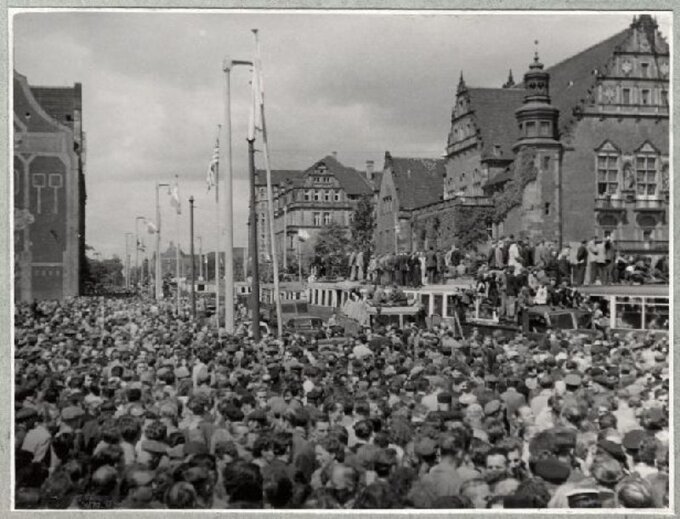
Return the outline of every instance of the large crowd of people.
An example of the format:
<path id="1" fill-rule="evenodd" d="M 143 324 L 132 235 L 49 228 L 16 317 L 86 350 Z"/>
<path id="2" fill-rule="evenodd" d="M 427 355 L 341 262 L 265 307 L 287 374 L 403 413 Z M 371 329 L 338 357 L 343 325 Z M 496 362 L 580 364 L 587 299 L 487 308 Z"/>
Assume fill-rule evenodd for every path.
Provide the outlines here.
<path id="1" fill-rule="evenodd" d="M 558 285 L 564 283 L 574 286 L 594 284 L 629 284 L 668 283 L 669 276 L 668 256 L 648 254 L 626 254 L 619 251 L 616 242 L 607 237 L 600 238 L 594 235 L 590 240 L 584 240 L 573 250 L 569 244 L 559 248 L 556 242 L 548 240 L 529 240 L 512 235 L 491 241 L 486 253 L 461 248 L 454 243 L 449 249 L 431 247 L 411 252 L 400 251 L 373 255 L 363 251 L 350 253 L 346 260 L 345 277 L 350 280 L 365 281 L 383 285 L 418 286 L 444 283 L 447 279 L 466 276 L 475 276 L 480 269 L 504 271 L 510 268 L 516 276 L 522 272 L 543 272 L 547 277 L 555 279 Z M 323 268 L 320 268 L 317 277 L 323 277 Z"/>
<path id="2" fill-rule="evenodd" d="M 184 313 L 176 315 L 170 305 L 136 297 L 116 299 L 93 297 L 15 306 L 14 427 L 15 507 L 22 509 L 336 509 L 665 508 L 669 502 L 669 337 L 640 333 L 595 336 L 550 332 L 541 340 L 495 335 L 458 338 L 445 326 L 365 329 L 352 337 L 323 341 L 290 334 L 254 342 L 241 322 L 232 336 Z"/>

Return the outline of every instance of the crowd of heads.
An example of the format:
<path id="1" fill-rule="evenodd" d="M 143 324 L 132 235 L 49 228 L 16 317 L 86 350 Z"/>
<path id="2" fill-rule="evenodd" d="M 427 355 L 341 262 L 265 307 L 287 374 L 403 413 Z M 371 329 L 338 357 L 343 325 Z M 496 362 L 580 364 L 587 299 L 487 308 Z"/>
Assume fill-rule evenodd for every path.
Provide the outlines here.
<path id="1" fill-rule="evenodd" d="M 669 436 L 668 337 L 638 333 L 601 337 L 551 332 L 536 341 L 521 335 L 458 337 L 444 325 L 427 330 L 415 326 L 366 328 L 352 337 L 318 340 L 292 334 L 253 341 L 241 323 L 232 336 L 161 303 L 135 297 L 126 299 L 84 298 L 15 306 L 14 393 L 15 506 L 22 509 L 468 509 L 509 508 L 662 508 L 668 506 Z"/>

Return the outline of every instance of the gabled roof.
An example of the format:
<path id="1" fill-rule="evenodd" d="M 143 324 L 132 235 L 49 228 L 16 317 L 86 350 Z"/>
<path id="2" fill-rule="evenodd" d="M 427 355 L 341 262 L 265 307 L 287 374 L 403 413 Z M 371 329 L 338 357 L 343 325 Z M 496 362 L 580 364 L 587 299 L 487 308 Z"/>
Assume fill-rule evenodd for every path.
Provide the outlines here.
<path id="1" fill-rule="evenodd" d="M 524 89 L 506 88 L 469 88 L 470 107 L 473 111 L 477 126 L 481 132 L 482 146 L 481 156 L 483 160 L 489 158 L 512 159 L 513 154 L 512 147 L 518 137 L 518 130 L 514 112 L 522 103 L 525 93 Z M 496 155 L 494 149 L 495 145 L 500 145 L 500 155 Z"/>
<path id="2" fill-rule="evenodd" d="M 73 87 L 31 87 L 31 91 L 36 100 L 51 117 L 63 124 L 72 128 L 74 127 L 73 115 L 75 110 L 81 110 L 81 88 L 79 82 Z"/>
<path id="3" fill-rule="evenodd" d="M 561 131 L 573 121 L 573 109 L 589 96 L 589 90 L 593 88 L 597 80 L 597 73 L 604 70 L 608 62 L 612 57 L 618 45 L 622 45 L 632 32 L 632 28 L 628 28 L 607 39 L 545 70 L 550 74 L 550 93 L 552 104 L 560 110 L 559 117 L 559 127 Z"/>
<path id="4" fill-rule="evenodd" d="M 304 176 L 312 173 L 320 164 L 324 164 L 328 170 L 334 175 L 347 195 L 371 195 L 373 192 L 373 188 L 366 178 L 365 174 L 362 173 L 353 168 L 345 166 L 332 156 L 330 155 L 318 161 L 304 172 Z"/>
<path id="5" fill-rule="evenodd" d="M 272 170 L 271 173 L 273 186 L 279 186 L 288 180 L 295 181 L 304 177 L 305 172 L 298 170 Z M 255 173 L 255 185 L 260 186 L 266 185 L 266 171 L 257 169 Z"/>
<path id="6" fill-rule="evenodd" d="M 372 183 L 374 192 L 375 191 L 379 191 L 382 182 L 383 172 L 381 171 L 374 171 L 372 175 L 373 175 L 373 179 Z"/>
<path id="7" fill-rule="evenodd" d="M 391 167 L 393 181 L 398 194 L 400 208 L 409 210 L 424 206 L 440 200 L 443 193 L 443 180 L 445 173 L 445 159 L 409 158 L 405 158 L 386 156 L 386 167 Z"/>

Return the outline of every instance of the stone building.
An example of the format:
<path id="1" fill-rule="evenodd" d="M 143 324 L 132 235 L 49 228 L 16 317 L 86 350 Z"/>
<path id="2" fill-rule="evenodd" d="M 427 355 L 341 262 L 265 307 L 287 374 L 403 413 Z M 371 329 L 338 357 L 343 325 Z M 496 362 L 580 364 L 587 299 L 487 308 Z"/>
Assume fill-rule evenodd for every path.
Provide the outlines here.
<path id="1" fill-rule="evenodd" d="M 374 197 L 374 187 L 369 178 L 374 180 L 379 177 L 372 170 L 368 174 L 341 164 L 334 155 L 328 155 L 303 171 L 280 170 L 272 172 L 272 186 L 274 198 L 274 229 L 277 242 L 277 251 L 282 266 L 284 245 L 288 260 L 296 257 L 298 251 L 297 236 L 299 231 L 306 231 L 310 238 L 305 247 L 311 247 L 319 230 L 333 221 L 349 231 L 354 211 L 360 198 L 365 196 Z M 256 180 L 256 189 L 259 239 L 258 252 L 261 260 L 269 249 L 269 238 L 266 197 L 266 173 L 258 170 Z"/>
<path id="2" fill-rule="evenodd" d="M 385 154 L 384 164 L 379 192 L 376 203 L 376 224 L 374 241 L 377 254 L 401 251 L 409 251 L 416 248 L 415 244 L 419 239 L 426 240 L 424 236 L 414 233 L 412 229 L 412 213 L 418 208 L 439 203 L 442 198 L 442 190 L 444 174 L 444 161 L 439 159 L 393 157 L 388 150 Z"/>
<path id="3" fill-rule="evenodd" d="M 13 81 L 13 130 L 14 134 L 13 163 L 15 297 L 17 301 L 56 299 L 79 295 L 83 280 L 81 269 L 85 264 L 85 136 L 82 125 L 82 86 L 76 82 L 73 87 L 59 88 L 30 86 L 26 77 L 15 71 Z"/>
<path id="4" fill-rule="evenodd" d="M 652 16 L 644 15 L 634 19 L 629 27 L 607 39 L 551 67 L 543 68 L 537 53 L 521 84 L 516 86 L 511 77 L 501 89 L 468 88 L 461 74 L 452 114 L 446 159 L 446 173 L 443 183 L 443 202 L 428 209 L 430 217 L 421 212 L 420 226 L 436 227 L 430 219 L 449 220 L 447 229 L 438 232 L 442 240 L 460 231 L 466 222 L 451 215 L 454 199 L 471 206 L 480 206 L 474 218 L 494 236 L 514 234 L 532 239 L 549 239 L 573 245 L 594 235 L 613 237 L 622 252 L 668 253 L 669 185 L 669 47 Z"/>
<path id="5" fill-rule="evenodd" d="M 266 171 L 262 170 L 257 170 L 255 176 L 255 187 L 257 228 L 258 240 L 258 256 L 261 262 L 268 258 L 271 250 L 270 243 L 269 221 L 267 203 L 267 190 Z M 294 180 L 302 177 L 305 172 L 298 170 L 271 170 L 272 184 L 272 188 L 274 199 L 278 196 L 279 191 Z"/>

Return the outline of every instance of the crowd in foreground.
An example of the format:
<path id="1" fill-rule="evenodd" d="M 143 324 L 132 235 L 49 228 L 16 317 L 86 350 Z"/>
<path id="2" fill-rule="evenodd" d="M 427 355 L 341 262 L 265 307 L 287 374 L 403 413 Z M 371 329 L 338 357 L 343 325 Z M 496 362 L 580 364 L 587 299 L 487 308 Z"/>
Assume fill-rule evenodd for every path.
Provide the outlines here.
<path id="1" fill-rule="evenodd" d="M 77 298 L 60 303 L 50 302 L 15 306 L 15 406 L 14 415 L 15 507 L 23 509 L 336 509 L 665 508 L 669 501 L 669 344 L 667 336 L 610 333 L 605 337 L 551 333 L 539 341 L 498 336 L 458 338 L 444 326 L 427 331 L 416 327 L 367 329 L 346 340 L 305 340 L 302 336 L 266 337 L 255 344 L 242 324 L 231 337 L 185 315 L 176 316 L 169 305 L 141 299 Z"/>

